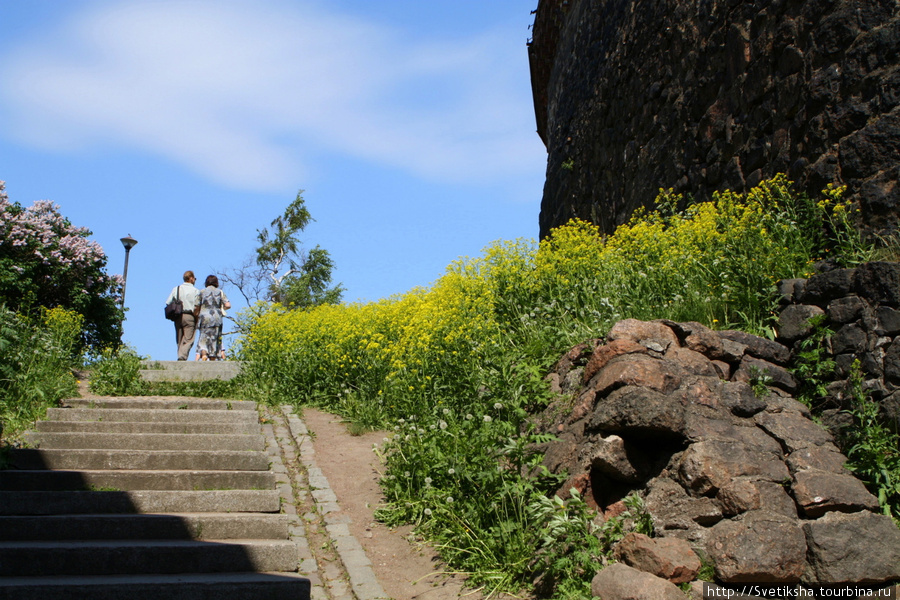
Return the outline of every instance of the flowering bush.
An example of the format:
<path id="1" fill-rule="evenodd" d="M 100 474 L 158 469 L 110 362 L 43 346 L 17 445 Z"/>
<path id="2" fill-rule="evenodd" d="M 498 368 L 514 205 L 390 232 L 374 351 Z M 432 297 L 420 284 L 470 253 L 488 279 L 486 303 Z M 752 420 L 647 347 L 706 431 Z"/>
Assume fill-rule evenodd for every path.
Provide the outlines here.
<path id="1" fill-rule="evenodd" d="M 492 244 L 481 257 L 460 259 L 431 287 L 375 303 L 317 307 L 303 312 L 275 308 L 255 319 L 239 350 L 252 391 L 263 401 L 319 404 L 360 424 L 394 429 L 382 446 L 387 471 L 382 483 L 389 506 L 379 513 L 387 522 L 416 522 L 454 568 L 471 572 L 475 582 L 511 591 L 534 577 L 536 564 L 553 565 L 555 580 L 591 577 L 590 565 L 553 555 L 544 542 L 552 520 L 578 519 L 571 530 L 589 530 L 576 503 L 557 513 L 540 509 L 542 496 L 554 488 L 552 477 L 522 477 L 536 471 L 540 460 L 528 451 L 543 439 L 530 428 L 526 417 L 546 400 L 545 367 L 571 345 L 603 334 L 615 321 L 625 318 L 694 320 L 715 328 L 734 327 L 765 335 L 775 316 L 775 281 L 810 274 L 814 262 L 835 253 L 848 262 L 865 259 L 865 250 L 851 227 L 841 188 L 829 188 L 819 203 L 793 193 L 787 179 L 779 175 L 743 195 L 726 192 L 679 212 L 670 209 L 685 199 L 667 190 L 656 201 L 669 209 L 639 214 L 607 238 L 589 223 L 577 220 L 557 229 L 538 244 L 525 240 Z"/>
<path id="2" fill-rule="evenodd" d="M 4 183 L 0 180 L 0 302 L 16 312 L 38 314 L 40 307 L 49 308 L 60 307 L 75 311 L 84 317 L 83 345 L 97 349 L 108 344 L 117 345 L 121 336 L 122 313 L 117 302 L 122 282 L 120 276 L 110 276 L 105 273 L 106 257 L 101 247 L 88 239 L 91 233 L 86 228 L 74 226 L 59 213 L 59 206 L 47 201 L 39 201 L 29 208 L 10 202 L 4 191 Z"/>

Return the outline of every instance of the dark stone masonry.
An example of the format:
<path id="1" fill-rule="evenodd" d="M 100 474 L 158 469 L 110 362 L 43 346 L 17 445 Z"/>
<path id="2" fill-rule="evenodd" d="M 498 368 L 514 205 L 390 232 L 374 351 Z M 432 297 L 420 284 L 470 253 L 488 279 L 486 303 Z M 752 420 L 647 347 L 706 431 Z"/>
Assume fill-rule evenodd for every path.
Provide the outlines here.
<path id="1" fill-rule="evenodd" d="M 845 410 L 852 408 L 849 377 L 857 360 L 863 381 L 863 387 L 879 405 L 882 419 L 895 430 L 900 429 L 900 264 L 891 262 L 871 262 L 852 269 L 836 269 L 818 274 L 808 279 L 786 280 L 780 283 L 783 308 L 781 312 L 779 328 L 780 341 L 799 349 L 802 342 L 812 331 L 807 319 L 820 315 L 821 325 L 833 333 L 824 341 L 826 355 L 836 362 L 836 371 L 828 388 L 828 393 L 823 400 L 823 421 L 837 431 L 841 428 Z"/>
<path id="2" fill-rule="evenodd" d="M 540 221 L 540 236 L 575 217 L 593 221 L 609 234 L 639 207 L 651 205 L 660 188 L 671 188 L 705 201 L 717 190 L 745 191 L 764 179 L 782 171 L 812 196 L 831 182 L 848 185 L 848 197 L 859 203 L 864 230 L 880 234 L 897 228 L 900 205 L 900 62 L 900 6 L 893 0 L 539 0 L 529 51 L 537 126 L 549 154 Z"/>

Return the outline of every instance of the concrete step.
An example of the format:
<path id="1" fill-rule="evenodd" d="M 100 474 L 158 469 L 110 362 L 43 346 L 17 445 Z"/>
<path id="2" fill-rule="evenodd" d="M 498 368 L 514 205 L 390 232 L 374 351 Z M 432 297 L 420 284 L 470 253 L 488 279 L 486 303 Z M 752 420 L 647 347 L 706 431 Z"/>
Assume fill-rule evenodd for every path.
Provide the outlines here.
<path id="1" fill-rule="evenodd" d="M 288 539 L 291 517 L 285 514 L 271 513 L 169 513 L 165 514 L 108 514 L 17 516 L 0 516 L 0 540 L 11 541 L 50 541 L 54 540 L 181 539 L 214 540 L 237 539 Z"/>
<path id="2" fill-rule="evenodd" d="M 60 491 L 64 490 L 79 491 L 109 489 L 120 491 L 149 490 L 190 490 L 275 489 L 275 474 L 268 471 L 181 471 L 153 470 L 148 471 L 130 470 L 93 470 L 73 471 L 51 470 L 0 470 L 0 491 Z"/>
<path id="3" fill-rule="evenodd" d="M 8 452 L 8 463 L 10 468 L 25 470 L 54 469 L 71 470 L 240 470 L 268 470 L 269 458 L 265 452 L 255 451 L 156 451 L 103 449 L 81 450 L 46 449 L 15 449 Z"/>
<path id="4" fill-rule="evenodd" d="M 254 422 L 212 423 L 179 423 L 157 422 L 93 421 L 38 421 L 35 426 L 36 431 L 44 433 L 72 433 L 76 432 L 115 433 L 136 433 L 141 434 L 154 433 L 187 434 L 221 434 L 244 435 L 260 434 L 260 426 Z"/>
<path id="5" fill-rule="evenodd" d="M 23 440 L 29 445 L 43 449 L 140 449 L 148 451 L 167 450 L 221 450 L 244 451 L 261 451 L 265 449 L 265 438 L 261 435 L 191 434 L 128 434 L 106 433 L 60 433 L 27 431 L 23 435 Z"/>
<path id="6" fill-rule="evenodd" d="M 258 423 L 258 415 L 255 411 L 243 410 L 218 410 L 212 409 L 196 410 L 182 409 L 178 410 L 162 409 L 120 408 L 48 408 L 47 419 L 51 421 L 80 422 L 153 422 L 178 423 Z"/>
<path id="7" fill-rule="evenodd" d="M 0 599 L 142 598 L 239 599 L 283 598 L 310 599 L 310 580 L 297 575 L 301 546 L 289 534 L 298 517 L 280 513 L 282 502 L 255 403 L 187 398 L 142 397 L 67 401 L 68 408 L 55 409 L 23 439 L 40 448 L 13 449 L 6 455 L 8 469 L 0 472 Z"/>
<path id="8" fill-rule="evenodd" d="M 217 541 L 169 540 L 99 540 L 95 541 L 14 541 L 0 542 L 0 576 L 87 575 L 206 573 L 226 572 L 273 571 L 297 572 L 299 562 L 297 548 L 291 540 L 239 540 Z"/>
<path id="9" fill-rule="evenodd" d="M 178 370 L 174 371 L 160 370 L 140 370 L 139 375 L 143 381 L 154 382 L 189 382 L 218 380 L 227 381 L 234 378 L 238 373 L 234 371 L 220 370 Z"/>
<path id="10" fill-rule="evenodd" d="M 121 397 L 117 398 L 88 399 L 78 398 L 68 399 L 61 401 L 61 406 L 72 408 L 103 408 L 197 410 L 215 410 L 256 411 L 256 402 L 233 400 L 214 400 L 202 398 L 195 398 L 181 397 L 177 398 L 163 397 Z"/>
<path id="11" fill-rule="evenodd" d="M 0 580 L 0 600 L 43 600 L 52 599 L 131 600 L 298 600 L 310 598 L 311 589 L 310 580 L 296 573 L 220 573 L 214 574 L 140 575 L 49 577 L 13 577 Z"/>
<path id="12" fill-rule="evenodd" d="M 165 513 L 202 512 L 253 512 L 276 513 L 280 511 L 280 498 L 277 490 L 216 490 L 198 491 L 176 490 L 139 490 L 135 491 L 0 491 L 0 515 L 28 515 Z"/>
<path id="13" fill-rule="evenodd" d="M 187 371 L 220 370 L 239 371 L 242 365 L 241 361 L 222 360 L 210 361 L 174 361 L 152 360 L 141 361 L 141 368 L 147 370 L 176 370 Z"/>
<path id="14" fill-rule="evenodd" d="M 240 373 L 242 363 L 234 361 L 143 361 L 140 373 L 141 378 L 146 381 L 185 381 L 228 380 L 232 379 Z"/>

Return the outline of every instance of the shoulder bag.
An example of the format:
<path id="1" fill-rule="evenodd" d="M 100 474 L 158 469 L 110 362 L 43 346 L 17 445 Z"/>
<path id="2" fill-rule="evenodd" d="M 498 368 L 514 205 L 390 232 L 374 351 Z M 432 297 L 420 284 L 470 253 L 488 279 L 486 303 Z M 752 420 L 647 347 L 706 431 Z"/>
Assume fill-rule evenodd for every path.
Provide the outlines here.
<path id="1" fill-rule="evenodd" d="M 172 321 L 176 321 L 183 313 L 183 303 L 180 299 L 180 284 L 176 289 L 176 299 L 169 303 L 165 307 L 165 318 Z"/>

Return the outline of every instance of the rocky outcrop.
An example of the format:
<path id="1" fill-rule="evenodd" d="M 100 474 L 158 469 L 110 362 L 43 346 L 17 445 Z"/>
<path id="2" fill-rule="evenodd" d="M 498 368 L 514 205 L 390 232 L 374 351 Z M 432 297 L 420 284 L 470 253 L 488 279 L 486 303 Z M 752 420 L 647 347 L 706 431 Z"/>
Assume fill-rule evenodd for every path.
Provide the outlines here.
<path id="1" fill-rule="evenodd" d="M 651 205 L 660 188 L 671 188 L 706 201 L 715 190 L 745 191 L 767 177 L 783 172 L 809 193 L 818 193 L 828 183 L 847 183 L 849 198 L 860 203 L 865 229 L 878 233 L 896 228 L 900 209 L 897 162 L 900 157 L 900 21 L 897 2 L 880 0 L 710 0 L 698 3 L 675 0 L 539 0 L 529 50 L 537 129 L 548 150 L 548 165 L 540 218 L 540 236 L 575 217 L 593 221 L 609 234 L 638 207 Z"/>
<path id="2" fill-rule="evenodd" d="M 792 353 L 786 345 L 735 331 L 713 331 L 697 323 L 625 320 L 615 324 L 605 339 L 574 347 L 556 366 L 549 378 L 559 397 L 540 417 L 540 429 L 554 433 L 558 439 L 544 446 L 544 467 L 569 477 L 557 493 L 565 498 L 574 487 L 601 514 L 617 514 L 626 495 L 639 492 L 654 519 L 654 538 L 627 536 L 615 550 L 619 560 L 644 574 L 630 583 L 663 598 L 671 589 L 646 577 L 683 584 L 696 576 L 698 555 L 714 565 L 717 581 L 779 583 L 880 583 L 900 578 L 900 532 L 890 518 L 876 513 L 878 502 L 844 466 L 845 461 L 830 433 L 811 420 L 809 410 L 790 396 L 799 384 L 786 367 Z M 595 590 L 610 587 L 612 597 L 631 597 L 622 578 L 603 573 L 594 580 Z"/>

